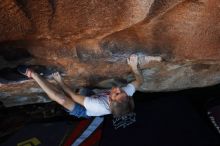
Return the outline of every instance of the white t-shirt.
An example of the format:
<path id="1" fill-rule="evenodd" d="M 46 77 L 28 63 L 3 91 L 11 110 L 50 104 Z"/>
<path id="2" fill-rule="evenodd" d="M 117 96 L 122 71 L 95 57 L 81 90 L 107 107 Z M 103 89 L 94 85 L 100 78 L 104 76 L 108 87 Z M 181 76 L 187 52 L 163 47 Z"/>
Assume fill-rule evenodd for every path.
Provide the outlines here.
<path id="1" fill-rule="evenodd" d="M 110 108 L 109 105 L 109 96 L 110 92 L 109 90 L 102 93 L 94 95 L 90 97 L 85 97 L 84 104 L 85 109 L 86 107 L 86 114 L 89 116 L 100 116 L 104 115 L 111 114 Z M 126 85 L 128 86 L 122 88 L 126 93 L 128 96 L 132 96 L 135 92 L 135 88 L 134 85 L 130 84 Z"/>

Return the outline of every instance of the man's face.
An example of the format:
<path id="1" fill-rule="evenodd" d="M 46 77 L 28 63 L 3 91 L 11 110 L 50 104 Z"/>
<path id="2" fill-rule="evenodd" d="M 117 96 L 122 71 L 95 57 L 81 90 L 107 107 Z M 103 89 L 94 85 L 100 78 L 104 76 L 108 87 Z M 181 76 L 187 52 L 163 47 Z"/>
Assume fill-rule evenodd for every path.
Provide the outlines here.
<path id="1" fill-rule="evenodd" d="M 118 87 L 114 87 L 111 89 L 110 96 L 110 101 L 117 101 L 121 102 L 126 100 L 128 97 L 124 90 Z"/>

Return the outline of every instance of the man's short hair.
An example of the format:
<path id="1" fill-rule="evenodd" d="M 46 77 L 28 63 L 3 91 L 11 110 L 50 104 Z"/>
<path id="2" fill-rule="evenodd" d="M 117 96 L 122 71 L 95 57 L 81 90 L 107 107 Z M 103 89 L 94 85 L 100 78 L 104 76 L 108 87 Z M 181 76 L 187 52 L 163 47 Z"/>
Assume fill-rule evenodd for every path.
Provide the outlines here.
<path id="1" fill-rule="evenodd" d="M 129 98 L 127 99 L 126 100 L 121 102 L 119 101 L 112 101 L 110 104 L 110 108 L 112 113 L 114 117 L 118 117 L 123 116 L 123 115 L 128 113 L 133 112 L 135 106 L 134 103 L 133 97 L 129 96 L 126 96 Z"/>

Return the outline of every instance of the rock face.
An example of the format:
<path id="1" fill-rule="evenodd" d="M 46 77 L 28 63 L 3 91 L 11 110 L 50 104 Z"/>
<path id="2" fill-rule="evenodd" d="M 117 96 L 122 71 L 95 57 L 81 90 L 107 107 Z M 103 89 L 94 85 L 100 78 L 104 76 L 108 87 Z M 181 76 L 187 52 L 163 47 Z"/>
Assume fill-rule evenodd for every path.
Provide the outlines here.
<path id="1" fill-rule="evenodd" d="M 42 68 L 56 70 L 62 72 L 66 81 L 74 87 L 88 86 L 109 88 L 112 85 L 121 85 L 131 81 L 133 77 L 130 69 L 126 63 L 126 58 L 135 53 L 139 55 L 140 68 L 144 77 L 144 83 L 139 90 L 145 92 L 149 92 L 179 90 L 188 88 L 209 86 L 220 83 L 220 0 L 111 0 L 46 0 L 0 0 L 0 62 L 0 100 L 7 106 L 12 106 L 30 103 L 45 102 L 49 101 L 41 89 L 35 84 L 33 80 L 28 80 L 16 72 L 16 67 L 21 64 L 35 65 Z M 147 56 L 160 57 L 163 59 L 159 62 L 156 61 L 148 63 L 143 59 Z"/>

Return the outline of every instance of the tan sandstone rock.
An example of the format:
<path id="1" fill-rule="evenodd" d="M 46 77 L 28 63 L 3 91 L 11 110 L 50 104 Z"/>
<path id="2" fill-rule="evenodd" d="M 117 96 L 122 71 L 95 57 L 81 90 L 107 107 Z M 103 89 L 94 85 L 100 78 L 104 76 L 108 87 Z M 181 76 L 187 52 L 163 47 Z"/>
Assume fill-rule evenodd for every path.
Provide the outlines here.
<path id="1" fill-rule="evenodd" d="M 126 58 L 130 55 L 134 53 L 138 54 L 140 58 L 140 66 L 144 79 L 144 83 L 139 90 L 145 92 L 151 92 L 179 90 L 196 87 L 201 87 L 213 85 L 220 83 L 220 1 L 216 0 L 134 0 L 58 0 L 54 1 L 38 0 L 1 0 L 0 3 L 0 68 L 0 100 L 7 106 L 11 106 L 23 104 L 49 101 L 41 89 L 31 80 L 18 81 L 23 77 L 16 72 L 16 66 L 21 64 L 40 65 L 62 72 L 66 81 L 74 87 L 86 86 L 101 87 L 109 87 L 113 85 L 121 85 L 134 80 L 130 69 L 126 63 Z M 150 62 L 145 58 L 150 56 L 156 59 Z"/>

